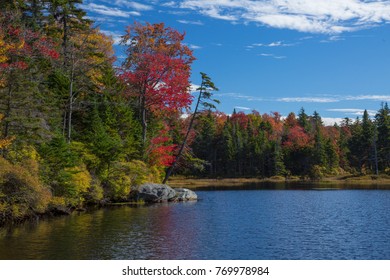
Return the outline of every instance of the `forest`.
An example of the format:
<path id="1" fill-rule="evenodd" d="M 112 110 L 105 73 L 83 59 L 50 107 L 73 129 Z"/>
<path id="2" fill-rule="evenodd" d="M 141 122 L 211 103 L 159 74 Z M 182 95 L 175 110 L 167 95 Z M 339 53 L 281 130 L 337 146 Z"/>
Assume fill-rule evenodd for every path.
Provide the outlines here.
<path id="1" fill-rule="evenodd" d="M 325 127 L 318 112 L 308 115 L 303 108 L 283 118 L 279 113 L 240 112 L 224 113 L 217 110 L 218 100 L 213 99 L 213 93 L 218 89 L 206 74 L 201 73 L 202 84 L 194 96 L 190 90 L 191 65 L 195 58 L 192 51 L 184 42 L 185 35 L 161 23 L 131 23 L 123 33 L 121 44 L 125 50 L 126 58 L 121 61 L 117 60 L 113 48 L 113 39 L 101 32 L 79 7 L 83 0 L 1 0 L 0 8 L 0 224 L 60 210 L 81 208 L 88 204 L 99 204 L 116 201 L 128 201 L 131 188 L 146 182 L 160 182 L 169 180 L 169 174 L 212 178 L 245 177 L 267 178 L 274 176 L 314 180 L 342 174 L 357 174 L 390 175 L 390 112 L 387 103 L 379 104 L 376 116 L 369 116 L 366 110 L 363 116 L 354 120 L 346 118 L 341 124 Z"/>

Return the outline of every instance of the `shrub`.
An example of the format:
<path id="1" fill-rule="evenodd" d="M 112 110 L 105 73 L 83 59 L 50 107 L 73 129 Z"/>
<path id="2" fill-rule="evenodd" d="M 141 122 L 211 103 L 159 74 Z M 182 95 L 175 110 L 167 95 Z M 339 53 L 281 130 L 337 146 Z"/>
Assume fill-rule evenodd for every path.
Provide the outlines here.
<path id="1" fill-rule="evenodd" d="M 325 175 L 326 173 L 326 169 L 323 167 L 318 165 L 314 165 L 310 170 L 309 175 L 310 179 L 313 180 L 318 180 L 322 179 Z"/>
<path id="2" fill-rule="evenodd" d="M 15 165 L 0 157 L 0 224 L 8 220 L 20 220 L 36 213 L 44 213 L 46 210 L 51 198 L 51 194 L 48 188 L 39 181 L 37 174 L 33 174 L 28 170 L 18 165 Z"/>
<path id="3" fill-rule="evenodd" d="M 161 181 L 162 174 L 160 173 L 159 169 L 154 167 L 150 168 L 143 162 L 138 160 L 134 160 L 130 162 L 116 162 L 112 167 L 108 176 L 105 181 L 106 194 L 110 199 L 117 200 L 127 200 L 129 196 L 132 186 L 140 185 L 146 182 L 152 182 Z"/>
<path id="4" fill-rule="evenodd" d="M 69 205 L 72 206 L 80 206 L 84 202 L 84 198 L 88 192 L 88 191 L 91 186 L 92 178 L 85 165 L 81 164 L 80 166 L 71 167 L 63 169 L 58 173 L 57 180 L 53 185 L 54 193 L 57 196 L 62 196 L 66 198 Z"/>

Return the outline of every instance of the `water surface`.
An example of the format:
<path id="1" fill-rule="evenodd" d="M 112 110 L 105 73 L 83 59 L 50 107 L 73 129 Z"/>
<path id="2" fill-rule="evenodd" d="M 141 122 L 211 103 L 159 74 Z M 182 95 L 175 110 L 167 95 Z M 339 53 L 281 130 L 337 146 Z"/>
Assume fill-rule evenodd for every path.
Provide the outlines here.
<path id="1" fill-rule="evenodd" d="M 198 191 L 199 202 L 160 204 L 138 207 L 127 206 L 102 209 L 85 213 L 31 223 L 9 229 L 0 229 L 0 259 L 204 259 L 390 259 L 390 191 L 386 190 L 253 190 Z"/>

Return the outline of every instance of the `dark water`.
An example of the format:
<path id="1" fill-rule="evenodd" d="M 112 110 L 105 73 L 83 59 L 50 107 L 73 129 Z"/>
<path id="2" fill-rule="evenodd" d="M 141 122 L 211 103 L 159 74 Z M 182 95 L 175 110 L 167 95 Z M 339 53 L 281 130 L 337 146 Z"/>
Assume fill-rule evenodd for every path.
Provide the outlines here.
<path id="1" fill-rule="evenodd" d="M 103 209 L 87 213 L 32 223 L 27 223 L 17 228 L 0 230 L 0 259 L 390 259 L 390 191 L 382 190 L 233 190 L 229 191 L 201 191 L 197 193 L 202 200 L 194 203 L 176 203 L 137 207 L 123 207 Z"/>

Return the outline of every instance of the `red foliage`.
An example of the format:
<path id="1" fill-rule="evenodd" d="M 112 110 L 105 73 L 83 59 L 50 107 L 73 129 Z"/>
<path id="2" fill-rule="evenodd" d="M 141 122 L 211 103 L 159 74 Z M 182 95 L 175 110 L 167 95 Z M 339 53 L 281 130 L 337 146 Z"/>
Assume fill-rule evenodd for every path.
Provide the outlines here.
<path id="1" fill-rule="evenodd" d="M 230 119 L 232 123 L 235 123 L 239 125 L 239 127 L 244 128 L 242 129 L 247 129 L 248 122 L 249 118 L 248 117 L 245 113 L 240 111 L 240 112 L 233 114 L 232 115 Z"/>
<path id="2" fill-rule="evenodd" d="M 0 71 L 4 73 L 5 72 L 15 70 L 27 70 L 31 64 L 34 63 L 33 59 L 38 58 L 57 59 L 59 55 L 55 48 L 55 44 L 49 39 L 40 33 L 31 30 L 24 26 L 20 26 L 16 24 L 17 20 L 14 19 L 15 15 L 10 14 L 0 16 L 0 41 L 2 42 L 0 52 L 2 56 L 2 62 L 0 65 Z"/>
<path id="3" fill-rule="evenodd" d="M 272 112 L 271 115 L 265 114 L 262 115 L 263 122 L 270 124 L 271 130 L 268 135 L 269 140 L 273 140 L 274 141 L 278 139 L 282 136 L 283 130 L 283 123 L 281 119 L 281 115 L 277 112 Z"/>
<path id="4" fill-rule="evenodd" d="M 285 120 L 285 125 L 288 127 L 293 127 L 298 125 L 298 120 L 297 120 L 295 115 L 294 113 L 290 113 Z"/>
<path id="5" fill-rule="evenodd" d="M 287 139 L 283 142 L 283 146 L 287 148 L 298 149 L 310 145 L 311 139 L 309 135 L 305 133 L 304 129 L 301 126 L 297 125 L 298 126 L 291 127 L 287 136 Z"/>
<path id="6" fill-rule="evenodd" d="M 160 131 L 159 136 L 155 137 L 150 141 L 150 145 L 148 150 L 149 158 L 149 164 L 156 166 L 163 166 L 167 167 L 171 166 L 174 160 L 174 156 L 173 153 L 178 145 L 172 144 L 172 140 L 167 134 L 167 130 L 165 129 Z"/>
<path id="7" fill-rule="evenodd" d="M 127 92 L 131 96 L 137 97 L 144 94 L 145 100 L 145 107 L 154 113 L 159 113 L 162 111 L 174 112 L 190 105 L 192 101 L 192 96 L 189 90 L 190 85 L 189 80 L 190 76 L 190 72 L 185 69 L 182 59 L 169 57 L 164 54 L 158 53 L 154 54 L 143 54 L 143 58 L 139 65 L 137 70 L 133 71 L 125 71 L 120 76 L 125 83 L 136 86 L 136 90 L 131 89 Z"/>
<path id="8" fill-rule="evenodd" d="M 124 43 L 128 44 L 127 53 L 128 57 L 124 64 L 120 77 L 127 86 L 127 95 L 135 97 L 144 100 L 140 106 L 155 114 L 163 114 L 178 111 L 190 105 L 192 101 L 192 96 L 189 91 L 190 65 L 194 59 L 192 55 L 192 51 L 186 46 L 182 42 L 184 35 L 170 28 L 165 28 L 163 24 L 149 24 L 143 25 L 136 23 L 128 28 L 127 33 L 124 37 Z"/>

